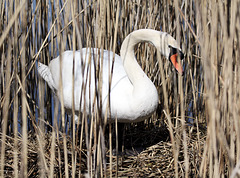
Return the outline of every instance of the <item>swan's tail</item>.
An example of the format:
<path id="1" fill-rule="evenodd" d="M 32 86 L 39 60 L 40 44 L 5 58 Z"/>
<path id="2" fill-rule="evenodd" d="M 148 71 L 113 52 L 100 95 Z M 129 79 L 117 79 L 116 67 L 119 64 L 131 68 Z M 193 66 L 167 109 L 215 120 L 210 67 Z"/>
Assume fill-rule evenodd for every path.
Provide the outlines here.
<path id="1" fill-rule="evenodd" d="M 56 89 L 53 79 L 51 72 L 48 66 L 45 65 L 39 62 L 38 65 L 38 72 L 41 77 L 47 82 L 50 88 L 54 91 L 56 90 Z"/>

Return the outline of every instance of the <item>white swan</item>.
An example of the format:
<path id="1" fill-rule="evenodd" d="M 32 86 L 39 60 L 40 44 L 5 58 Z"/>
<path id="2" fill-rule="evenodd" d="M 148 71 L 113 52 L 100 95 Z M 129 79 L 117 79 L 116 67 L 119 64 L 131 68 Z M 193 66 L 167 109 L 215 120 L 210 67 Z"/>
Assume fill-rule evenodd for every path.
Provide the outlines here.
<path id="1" fill-rule="evenodd" d="M 134 46 L 140 42 L 151 42 L 165 57 L 169 58 L 176 69 L 181 75 L 183 71 L 182 66 L 177 61 L 177 55 L 179 54 L 183 55 L 179 46 L 175 39 L 166 33 L 148 29 L 142 29 L 130 33 L 125 39 L 122 44 L 120 53 L 121 57 L 115 53 L 115 60 L 114 64 L 110 94 L 111 107 L 111 118 L 108 114 L 108 118 L 117 119 L 117 121 L 122 123 L 135 122 L 140 122 L 152 114 L 156 110 L 158 103 L 158 94 L 155 86 L 143 71 L 137 62 L 134 53 Z M 106 110 L 109 90 L 109 59 L 112 66 L 113 52 L 105 50 L 100 53 L 101 50 L 94 48 L 84 48 L 75 52 L 75 72 L 74 81 L 75 111 L 83 111 L 84 105 L 87 113 L 91 112 L 92 108 L 97 84 L 95 78 L 96 71 L 94 61 L 98 56 L 103 57 L 102 70 L 102 113 L 104 114 Z M 73 51 L 66 51 L 61 55 L 62 61 L 62 71 L 60 71 L 60 57 L 55 58 L 50 62 L 49 66 L 39 63 L 38 68 L 38 72 L 42 78 L 46 81 L 51 89 L 60 97 L 61 95 L 59 91 L 60 85 L 59 83 L 60 73 L 62 74 L 63 100 L 65 109 L 72 109 L 72 87 Z M 89 57 L 91 57 L 91 66 L 82 61 L 88 61 Z M 86 88 L 85 94 L 82 94 L 83 83 Z M 82 103 L 80 107 L 80 98 L 82 95 Z"/>

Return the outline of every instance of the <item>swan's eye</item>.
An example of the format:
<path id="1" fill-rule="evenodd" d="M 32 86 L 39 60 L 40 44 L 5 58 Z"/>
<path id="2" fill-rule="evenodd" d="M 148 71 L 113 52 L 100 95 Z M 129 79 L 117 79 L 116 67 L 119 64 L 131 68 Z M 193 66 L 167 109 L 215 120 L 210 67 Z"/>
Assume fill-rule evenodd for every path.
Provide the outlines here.
<path id="1" fill-rule="evenodd" d="M 175 48 L 171 47 L 170 46 L 170 50 L 169 59 L 172 63 L 176 70 L 182 75 L 183 73 L 183 69 L 181 63 L 178 63 L 178 55 L 182 60 L 184 56 L 183 53 L 179 50 Z"/>
<path id="2" fill-rule="evenodd" d="M 179 51 L 179 55 L 181 60 L 183 60 L 184 56 L 183 52 L 181 51 Z"/>
<path id="3" fill-rule="evenodd" d="M 183 52 L 178 49 L 171 46 L 169 46 L 170 49 L 169 60 L 172 55 L 176 55 L 180 57 L 181 61 L 184 57 L 184 54 L 182 53 Z"/>
<path id="4" fill-rule="evenodd" d="M 177 49 L 173 47 L 169 46 L 170 49 L 169 60 L 172 55 L 176 55 L 177 53 Z"/>

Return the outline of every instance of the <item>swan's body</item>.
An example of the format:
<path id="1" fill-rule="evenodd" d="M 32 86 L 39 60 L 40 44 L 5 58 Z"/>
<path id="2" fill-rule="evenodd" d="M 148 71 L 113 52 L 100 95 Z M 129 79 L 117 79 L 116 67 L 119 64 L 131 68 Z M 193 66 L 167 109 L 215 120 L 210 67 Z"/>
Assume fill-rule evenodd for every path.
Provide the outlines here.
<path id="1" fill-rule="evenodd" d="M 102 112 L 104 115 L 107 108 L 108 96 L 110 90 L 110 99 L 111 117 L 108 113 L 108 117 L 113 119 L 117 118 L 118 122 L 126 123 L 129 122 L 139 122 L 151 115 L 156 110 L 158 103 L 158 94 L 155 86 L 143 71 L 136 61 L 134 54 L 134 46 L 141 41 L 151 42 L 160 52 L 168 58 L 171 52 L 171 48 L 180 50 L 180 49 L 177 43 L 171 36 L 166 33 L 148 29 L 141 30 L 135 31 L 126 37 L 121 47 L 121 57 L 115 53 L 115 59 L 112 77 L 111 88 L 109 91 L 109 75 L 113 57 L 113 52 L 94 48 L 84 48 L 75 52 L 74 92 L 75 110 L 78 111 L 83 111 L 84 107 L 87 113 L 92 111 L 95 102 L 93 102 L 96 94 L 96 87 L 99 81 L 95 79 L 96 71 L 94 61 L 98 56 L 103 57 L 102 70 Z M 56 92 L 60 99 L 61 93 L 59 92 L 60 86 L 60 74 L 62 75 L 63 102 L 66 109 L 72 109 L 72 87 L 73 51 L 66 51 L 61 55 L 62 63 L 62 71 L 60 71 L 60 57 L 55 58 L 50 62 L 49 66 L 39 63 L 38 71 L 40 75 L 48 84 L 50 88 Z M 179 72 L 182 73 L 182 69 L 174 58 L 172 62 Z M 91 59 L 91 64 L 85 63 L 82 61 L 89 61 L 89 56 Z M 86 86 L 86 90 L 82 90 L 83 86 Z M 80 107 L 80 99 L 82 95 L 82 101 Z"/>

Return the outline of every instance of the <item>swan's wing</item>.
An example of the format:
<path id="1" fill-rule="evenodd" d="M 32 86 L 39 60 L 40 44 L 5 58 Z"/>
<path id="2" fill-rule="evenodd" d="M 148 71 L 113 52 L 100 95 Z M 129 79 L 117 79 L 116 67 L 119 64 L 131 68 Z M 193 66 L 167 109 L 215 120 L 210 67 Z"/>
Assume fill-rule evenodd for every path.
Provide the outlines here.
<path id="1" fill-rule="evenodd" d="M 47 82 L 49 86 L 53 91 L 54 93 L 56 89 L 56 88 L 52 75 L 52 74 L 49 67 L 39 62 L 38 65 L 38 72 L 41 77 Z"/>
<path id="2" fill-rule="evenodd" d="M 110 52 L 106 50 L 104 52 L 103 71 L 103 80 L 102 91 L 103 105 L 105 108 L 110 90 L 110 97 L 112 108 L 115 106 L 117 107 L 117 104 L 119 100 L 124 100 L 128 99 L 128 95 L 127 95 L 132 89 L 132 85 L 129 79 L 125 70 L 120 56 L 116 54 L 115 53 L 114 64 L 113 61 L 113 52 Z M 109 91 L 109 83 L 110 85 L 109 79 L 111 79 L 111 88 Z M 113 72 L 111 75 L 112 64 L 113 66 Z M 110 78 L 109 74 L 110 75 L 112 76 Z"/>
<path id="3" fill-rule="evenodd" d="M 102 100 L 104 106 L 106 104 L 107 98 L 109 91 L 112 93 L 114 90 L 114 96 L 117 95 L 122 95 L 126 89 L 127 86 L 131 86 L 129 80 L 122 64 L 121 57 L 115 53 L 115 58 L 114 67 L 112 75 L 111 90 L 109 88 L 109 75 L 111 72 L 113 57 L 113 52 L 106 50 L 102 51 L 95 48 L 90 49 L 84 48 L 80 51 L 75 51 L 75 61 L 74 84 L 75 110 L 82 110 L 84 105 L 87 110 L 92 106 L 95 94 L 101 94 L 98 92 L 96 92 L 96 86 L 98 86 L 98 79 L 96 79 L 96 70 L 96 61 L 99 60 L 98 55 L 99 50 L 100 52 L 99 56 L 103 56 L 103 60 L 100 64 L 102 69 L 102 87 Z M 73 52 L 71 51 L 66 51 L 61 55 L 62 63 L 62 69 L 60 72 L 60 57 L 53 59 L 48 66 L 41 64 L 39 68 L 39 72 L 40 74 L 48 84 L 50 88 L 54 91 L 59 91 L 60 87 L 59 78 L 60 80 L 60 74 L 62 75 L 63 99 L 65 108 L 72 108 L 72 88 Z M 61 93 L 56 92 L 59 98 Z M 81 106 L 80 105 L 80 99 L 82 99 Z M 82 93 L 82 89 L 84 89 L 84 93 Z M 92 59 L 89 61 L 89 57 Z"/>

